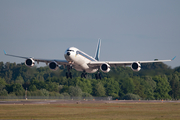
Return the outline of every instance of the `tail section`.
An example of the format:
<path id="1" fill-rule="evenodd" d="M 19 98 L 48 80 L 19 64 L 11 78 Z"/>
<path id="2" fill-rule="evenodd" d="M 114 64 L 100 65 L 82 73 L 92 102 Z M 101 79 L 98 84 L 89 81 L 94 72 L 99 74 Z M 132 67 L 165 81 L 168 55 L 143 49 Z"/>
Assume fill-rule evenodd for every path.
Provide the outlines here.
<path id="1" fill-rule="evenodd" d="M 94 57 L 98 62 L 99 60 L 100 51 L 101 43 L 101 39 L 98 39 L 98 42 L 96 50 L 95 57 Z"/>

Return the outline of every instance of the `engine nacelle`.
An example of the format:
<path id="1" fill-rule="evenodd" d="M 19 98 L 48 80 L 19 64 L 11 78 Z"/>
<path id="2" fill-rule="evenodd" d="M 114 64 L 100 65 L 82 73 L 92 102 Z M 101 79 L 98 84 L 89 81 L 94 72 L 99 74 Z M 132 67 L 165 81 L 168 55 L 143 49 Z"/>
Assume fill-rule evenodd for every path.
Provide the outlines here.
<path id="1" fill-rule="evenodd" d="M 133 71 L 140 71 L 141 68 L 141 64 L 137 62 L 133 62 L 135 63 L 132 63 L 131 68 Z"/>
<path id="2" fill-rule="evenodd" d="M 110 65 L 106 63 L 105 63 L 101 65 L 100 68 L 102 72 L 106 73 L 110 71 Z"/>
<path id="3" fill-rule="evenodd" d="M 55 71 L 56 70 L 58 69 L 58 64 L 54 61 L 49 63 L 49 67 L 50 69 Z"/>
<path id="4" fill-rule="evenodd" d="M 29 67 L 33 67 L 35 64 L 35 60 L 34 62 L 33 58 L 30 58 L 25 61 L 25 65 Z"/>

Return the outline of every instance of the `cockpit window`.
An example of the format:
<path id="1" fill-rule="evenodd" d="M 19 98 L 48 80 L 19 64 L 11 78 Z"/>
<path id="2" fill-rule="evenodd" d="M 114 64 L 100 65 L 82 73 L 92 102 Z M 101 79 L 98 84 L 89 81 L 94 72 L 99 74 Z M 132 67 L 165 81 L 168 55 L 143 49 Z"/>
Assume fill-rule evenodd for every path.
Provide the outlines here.
<path id="1" fill-rule="evenodd" d="M 68 50 L 66 51 L 70 51 L 74 52 L 74 50 Z"/>

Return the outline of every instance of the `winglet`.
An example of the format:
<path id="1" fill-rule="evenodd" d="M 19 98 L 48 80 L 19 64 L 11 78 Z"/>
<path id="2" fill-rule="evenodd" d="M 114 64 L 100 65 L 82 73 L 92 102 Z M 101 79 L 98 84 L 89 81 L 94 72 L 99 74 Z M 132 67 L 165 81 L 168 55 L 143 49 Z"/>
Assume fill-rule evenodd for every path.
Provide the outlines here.
<path id="1" fill-rule="evenodd" d="M 100 51 L 101 43 L 101 39 L 98 39 L 98 42 L 96 50 L 95 57 L 94 57 L 98 62 L 99 60 Z"/>
<path id="2" fill-rule="evenodd" d="M 4 49 L 4 54 L 6 55 L 7 54 Z"/>
<path id="3" fill-rule="evenodd" d="M 176 56 L 172 59 L 170 60 L 173 61 L 176 57 Z"/>

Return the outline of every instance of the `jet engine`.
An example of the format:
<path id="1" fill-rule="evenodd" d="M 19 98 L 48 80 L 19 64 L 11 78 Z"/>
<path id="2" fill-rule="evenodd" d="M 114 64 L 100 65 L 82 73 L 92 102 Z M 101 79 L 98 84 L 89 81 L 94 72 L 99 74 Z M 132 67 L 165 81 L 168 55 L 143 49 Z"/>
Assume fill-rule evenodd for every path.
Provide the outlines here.
<path id="1" fill-rule="evenodd" d="M 106 63 L 105 63 L 101 65 L 100 68 L 102 72 L 106 73 L 110 71 L 110 65 Z"/>
<path id="2" fill-rule="evenodd" d="M 33 58 L 30 58 L 25 61 L 25 65 L 29 67 L 33 67 L 35 64 L 35 60 L 34 62 Z"/>
<path id="3" fill-rule="evenodd" d="M 133 64 L 132 62 L 131 69 L 134 71 L 140 71 L 141 67 L 140 63 L 136 62 L 134 62 Z"/>
<path id="4" fill-rule="evenodd" d="M 56 70 L 58 69 L 58 64 L 54 61 L 49 63 L 49 67 L 50 69 L 55 71 Z"/>

